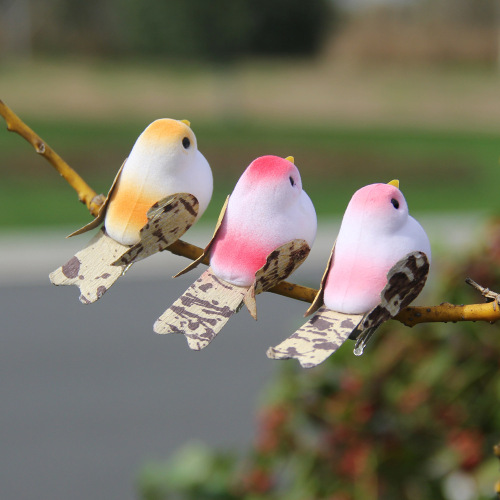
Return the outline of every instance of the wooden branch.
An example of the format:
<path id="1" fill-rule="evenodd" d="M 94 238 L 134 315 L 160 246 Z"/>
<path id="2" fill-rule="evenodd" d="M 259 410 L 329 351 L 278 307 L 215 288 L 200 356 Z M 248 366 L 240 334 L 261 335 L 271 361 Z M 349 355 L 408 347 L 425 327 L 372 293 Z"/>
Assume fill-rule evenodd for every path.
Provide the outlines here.
<path id="1" fill-rule="evenodd" d="M 37 153 L 44 157 L 52 165 L 77 193 L 80 201 L 86 205 L 91 214 L 95 217 L 98 213 L 100 207 L 105 199 L 103 195 L 98 195 L 80 176 L 31 129 L 0 99 L 0 114 L 5 120 L 9 131 L 17 133 L 32 145 Z"/>
<path id="2" fill-rule="evenodd" d="M 404 309 L 393 318 L 409 327 L 422 323 L 436 322 L 485 321 L 492 323 L 500 319 L 500 312 L 499 299 L 496 293 L 483 288 L 468 277 L 466 282 L 471 285 L 492 301 L 480 304 L 462 305 L 454 305 L 446 302 L 436 306 L 410 306 Z M 267 291 L 305 302 L 312 303 L 318 290 L 289 282 L 284 281 Z M 166 249 L 174 254 L 196 260 L 202 253 L 203 249 L 179 240 Z M 208 265 L 208 257 L 201 262 Z"/>
<path id="3" fill-rule="evenodd" d="M 420 323 L 437 322 L 482 321 L 494 322 L 500 319 L 500 307 L 496 301 L 481 304 L 461 305 L 455 305 L 448 303 L 443 303 L 437 306 L 430 307 L 420 306 L 411 306 L 403 310 L 394 318 L 406 325 L 410 327 Z"/>
<path id="4" fill-rule="evenodd" d="M 299 285 L 284 281 L 282 281 L 267 291 L 305 302 L 311 303 L 317 293 L 315 289 Z M 185 257 L 194 261 L 203 253 L 202 249 L 194 245 L 185 242 L 181 240 L 177 240 L 177 241 L 165 249 L 176 255 Z M 201 262 L 206 265 L 209 265 L 208 256 Z"/>
<path id="5" fill-rule="evenodd" d="M 104 195 L 99 195 L 56 153 L 10 109 L 4 102 L 0 100 L 0 114 L 6 121 L 8 130 L 17 133 L 31 144 L 37 153 L 41 155 L 54 166 L 54 167 L 78 194 L 79 198 L 87 207 L 91 214 L 95 217 L 105 200 Z M 500 319 L 500 307 L 498 299 L 483 304 L 461 305 L 455 305 L 444 303 L 437 306 L 425 307 L 409 306 L 393 318 L 410 327 L 420 323 L 435 322 L 482 321 L 494 322 Z M 305 302 L 312 303 L 317 293 L 315 289 L 284 281 L 269 290 L 270 292 Z M 195 260 L 203 253 L 202 249 L 194 245 L 178 240 L 166 249 L 174 254 Z M 487 290 L 483 295 L 488 299 L 492 299 L 496 294 Z M 208 265 L 207 257 L 202 263 Z"/>

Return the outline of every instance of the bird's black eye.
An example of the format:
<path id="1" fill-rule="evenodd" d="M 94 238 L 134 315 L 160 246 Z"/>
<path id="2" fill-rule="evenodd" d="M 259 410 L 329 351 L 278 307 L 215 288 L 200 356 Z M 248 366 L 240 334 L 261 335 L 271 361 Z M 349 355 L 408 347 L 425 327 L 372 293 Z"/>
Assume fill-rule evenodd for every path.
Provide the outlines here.
<path id="1" fill-rule="evenodd" d="M 293 178 L 292 177 L 291 175 L 289 178 L 291 186 L 293 187 L 295 184 L 295 182 Z"/>
<path id="2" fill-rule="evenodd" d="M 392 197 L 391 202 L 395 209 L 398 209 L 399 208 L 399 204 L 398 200 L 397 200 L 393 198 Z"/>
<path id="3" fill-rule="evenodd" d="M 182 144 L 185 149 L 188 149 L 190 147 L 191 143 L 189 138 L 188 137 L 184 137 L 182 141 Z"/>

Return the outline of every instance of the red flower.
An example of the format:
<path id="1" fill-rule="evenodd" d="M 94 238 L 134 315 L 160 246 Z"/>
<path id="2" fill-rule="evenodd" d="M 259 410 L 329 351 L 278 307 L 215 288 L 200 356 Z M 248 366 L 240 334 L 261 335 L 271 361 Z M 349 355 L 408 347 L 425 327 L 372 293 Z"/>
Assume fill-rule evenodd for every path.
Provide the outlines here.
<path id="1" fill-rule="evenodd" d="M 476 467 L 480 463 L 483 458 L 483 449 L 484 437 L 477 431 L 470 429 L 464 430 L 454 430 L 449 433 L 448 438 L 449 446 L 458 454 L 459 458 L 460 467 L 465 470 L 470 470 Z"/>
<path id="2" fill-rule="evenodd" d="M 364 442 L 356 445 L 346 450 L 341 460 L 340 471 L 341 474 L 353 480 L 358 478 L 366 472 L 372 446 L 368 443 Z"/>
<path id="3" fill-rule="evenodd" d="M 272 487 L 272 480 L 270 474 L 262 468 L 257 467 L 247 473 L 246 477 L 243 478 L 243 486 L 245 491 L 251 493 L 258 494 L 262 494 L 266 493 L 270 491 Z"/>
<path id="4" fill-rule="evenodd" d="M 269 454 L 275 451 L 279 446 L 281 439 L 282 439 L 283 429 L 288 417 L 288 410 L 283 407 L 276 406 L 265 409 L 259 417 L 259 430 L 256 442 L 257 451 L 264 454 Z"/>
<path id="5" fill-rule="evenodd" d="M 427 401 L 429 396 L 429 391 L 427 387 L 423 386 L 418 386 L 416 385 L 407 389 L 402 396 L 399 402 L 399 407 L 401 412 L 407 414 L 414 412 L 417 408 Z"/>

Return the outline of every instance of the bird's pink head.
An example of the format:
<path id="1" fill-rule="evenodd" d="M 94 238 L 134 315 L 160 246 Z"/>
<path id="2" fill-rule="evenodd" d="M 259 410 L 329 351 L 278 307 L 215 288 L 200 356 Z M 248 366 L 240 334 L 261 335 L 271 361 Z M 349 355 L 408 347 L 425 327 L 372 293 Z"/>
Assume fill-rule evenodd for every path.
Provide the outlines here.
<path id="1" fill-rule="evenodd" d="M 242 192 L 249 193 L 258 191 L 262 197 L 271 197 L 276 201 L 286 203 L 287 200 L 292 200 L 299 196 L 302 191 L 302 184 L 300 174 L 297 168 L 292 161 L 277 156 L 267 155 L 255 159 L 247 168 L 240 178 L 233 192 L 233 196 L 238 192 Z"/>
<path id="2" fill-rule="evenodd" d="M 241 286 L 249 286 L 255 278 L 255 272 L 265 264 L 268 255 L 282 245 L 295 239 L 304 239 L 312 247 L 316 232 L 316 215 L 311 201 L 303 190 L 300 175 L 291 158 L 285 159 L 275 156 L 263 156 L 253 161 L 242 174 L 230 196 L 225 215 L 211 250 L 210 264 L 215 274 L 226 281 Z"/>
<path id="3" fill-rule="evenodd" d="M 357 191 L 352 197 L 345 214 L 346 218 L 359 221 L 361 219 L 372 224 L 374 229 L 378 229 L 382 226 L 388 229 L 394 229 L 405 223 L 408 217 L 408 207 L 405 199 L 401 191 L 395 185 L 378 183 L 365 186 Z"/>

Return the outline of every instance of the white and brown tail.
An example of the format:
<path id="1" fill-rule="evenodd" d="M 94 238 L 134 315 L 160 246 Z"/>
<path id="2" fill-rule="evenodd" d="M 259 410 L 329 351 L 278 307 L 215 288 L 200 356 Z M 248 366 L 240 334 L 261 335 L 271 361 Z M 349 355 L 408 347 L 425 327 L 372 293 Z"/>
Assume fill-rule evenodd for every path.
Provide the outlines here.
<path id="1" fill-rule="evenodd" d="M 186 291 L 176 302 L 159 317 L 154 326 L 154 331 L 159 334 L 174 333 L 185 334 L 189 347 L 194 350 L 200 350 L 206 347 L 215 337 L 234 313 L 238 311 L 241 306 L 249 287 L 240 287 L 226 282 L 216 277 L 209 267 Z"/>
<path id="2" fill-rule="evenodd" d="M 294 358 L 298 360 L 303 368 L 313 367 L 323 362 L 343 344 L 363 318 L 361 314 L 345 314 L 330 310 L 323 305 L 304 325 L 288 338 L 275 347 L 270 347 L 267 352 L 267 356 L 272 359 L 287 359 Z"/>
<path id="3" fill-rule="evenodd" d="M 257 312 L 255 296 L 267 290 L 287 277 L 303 262 L 311 250 L 304 240 L 293 240 L 280 247 L 267 256 L 265 265 L 256 272 L 254 282 L 249 286 L 242 287 L 231 284 L 217 277 L 210 268 L 166 311 L 162 315 L 155 323 L 154 328 L 155 333 L 184 333 L 190 348 L 196 350 L 202 349 L 210 343 L 228 321 L 232 315 L 240 309 L 244 302 L 253 318 L 257 320 Z M 181 274 L 195 266 L 192 265 L 177 275 Z M 194 265 L 202 259 L 205 254 L 202 255 Z"/>
<path id="4" fill-rule="evenodd" d="M 76 285 L 80 290 L 80 301 L 85 304 L 93 303 L 99 299 L 115 282 L 126 270 L 126 265 L 116 266 L 111 264 L 130 248 L 121 244 L 109 237 L 102 228 L 86 247 L 81 250 L 65 264 L 54 271 L 49 275 L 50 281 L 55 285 Z"/>
<path id="5" fill-rule="evenodd" d="M 136 245 L 130 246 L 124 245 L 109 237 L 103 227 L 89 243 L 65 264 L 50 274 L 50 281 L 56 285 L 75 285 L 81 290 L 80 301 L 85 304 L 93 303 L 103 296 L 106 291 L 117 281 L 132 264 L 166 248 L 180 238 L 194 222 L 198 211 L 198 202 L 194 196 L 184 193 L 179 193 L 161 200 L 148 210 L 148 223 L 140 230 L 140 241 Z"/>
<path id="6" fill-rule="evenodd" d="M 364 315 L 345 314 L 330 310 L 323 305 L 309 321 L 287 339 L 275 347 L 268 348 L 267 356 L 272 359 L 282 359 L 297 358 L 303 367 L 308 368 L 318 365 L 335 352 L 352 333 L 357 334 L 354 352 L 358 356 L 362 354 L 364 348 L 371 337 L 380 325 L 398 314 L 400 310 L 408 306 L 419 294 L 425 284 L 429 270 L 429 261 L 425 253 L 416 251 L 408 254 L 391 268 L 387 275 L 387 283 L 382 291 L 380 304 Z"/>

